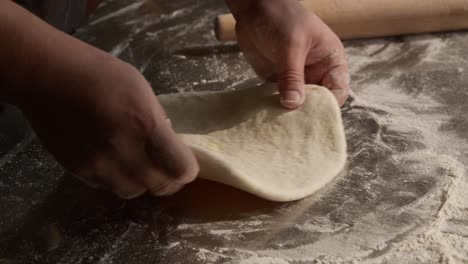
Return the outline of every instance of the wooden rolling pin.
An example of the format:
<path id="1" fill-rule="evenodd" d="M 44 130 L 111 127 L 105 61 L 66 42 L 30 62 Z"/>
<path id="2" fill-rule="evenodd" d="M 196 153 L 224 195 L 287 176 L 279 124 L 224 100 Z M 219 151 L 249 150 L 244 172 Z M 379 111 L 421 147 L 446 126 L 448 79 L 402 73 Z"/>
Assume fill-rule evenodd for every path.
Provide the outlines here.
<path id="1" fill-rule="evenodd" d="M 305 0 L 300 1 L 307 9 L 312 11 L 319 17 L 342 39 L 348 39 L 378 37 L 407 34 L 462 30 L 468 28 L 468 0 L 352 0 Z M 235 27 L 235 20 L 231 14 L 224 14 L 217 17 L 215 28 L 217 38 L 222 41 L 231 41 L 236 40 Z"/>

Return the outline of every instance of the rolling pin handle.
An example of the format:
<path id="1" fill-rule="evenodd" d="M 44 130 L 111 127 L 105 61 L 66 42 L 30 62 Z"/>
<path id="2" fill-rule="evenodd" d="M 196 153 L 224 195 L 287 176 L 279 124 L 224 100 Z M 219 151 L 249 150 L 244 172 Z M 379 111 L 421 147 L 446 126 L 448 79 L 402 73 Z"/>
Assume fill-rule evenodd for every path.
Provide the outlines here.
<path id="1" fill-rule="evenodd" d="M 468 0 L 387 0 L 383 5 L 381 1 L 369 0 L 352 1 L 346 0 L 304 0 L 299 2 L 307 9 L 312 11 L 319 17 L 343 40 L 350 39 L 391 36 L 407 34 L 426 33 L 462 30 L 468 29 Z M 216 36 L 220 41 L 236 41 L 235 24 L 235 19 L 230 13 L 217 16 L 215 28 Z"/>

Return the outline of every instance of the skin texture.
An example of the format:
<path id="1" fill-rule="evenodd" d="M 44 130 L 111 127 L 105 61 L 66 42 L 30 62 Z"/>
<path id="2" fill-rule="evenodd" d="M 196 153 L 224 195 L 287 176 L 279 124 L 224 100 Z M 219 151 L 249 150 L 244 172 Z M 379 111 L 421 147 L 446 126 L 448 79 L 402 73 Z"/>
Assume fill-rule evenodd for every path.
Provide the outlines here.
<path id="1" fill-rule="evenodd" d="M 283 106 L 292 109 L 299 107 L 304 102 L 304 84 L 319 84 L 330 89 L 341 106 L 346 100 L 349 93 L 349 76 L 347 62 L 344 49 L 341 40 L 319 18 L 299 4 L 297 0 L 226 0 L 237 22 L 236 29 L 238 42 L 248 61 L 252 64 L 258 75 L 264 78 L 278 82 Z"/>
<path id="2" fill-rule="evenodd" d="M 196 178 L 199 170 L 197 161 L 192 152 L 177 136 L 150 86 L 144 78 L 134 67 L 53 28 L 11 1 L 0 1 L 0 95 L 0 100 L 15 105 L 21 109 L 48 150 L 65 168 L 88 185 L 110 190 L 126 200 L 148 192 L 156 196 L 172 194 Z M 239 44 L 257 72 L 263 77 L 279 81 L 283 105 L 291 109 L 299 107 L 303 101 L 304 83 L 320 83 L 331 89 L 341 104 L 346 100 L 349 80 L 343 48 L 338 38 L 319 19 L 292 0 L 226 0 L 238 21 Z"/>
<path id="3" fill-rule="evenodd" d="M 132 66 L 51 27 L 10 1 L 1 1 L 0 6 L 0 35 L 5 37 L 0 46 L 1 98 L 5 101 L 16 105 L 24 112 L 43 144 L 68 171 L 89 185 L 107 189 L 126 199 L 133 198 L 147 191 L 155 195 L 165 195 L 173 193 L 194 179 L 198 173 L 198 165 L 194 156 L 190 149 L 184 145 L 172 129 L 159 102 L 144 77 Z M 56 47 L 68 47 L 64 49 Z"/>

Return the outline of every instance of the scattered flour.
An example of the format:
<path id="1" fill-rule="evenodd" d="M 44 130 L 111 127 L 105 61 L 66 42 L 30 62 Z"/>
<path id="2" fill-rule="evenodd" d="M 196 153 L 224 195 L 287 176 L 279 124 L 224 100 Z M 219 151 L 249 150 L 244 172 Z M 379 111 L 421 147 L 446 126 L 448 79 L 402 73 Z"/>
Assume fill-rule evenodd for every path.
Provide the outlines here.
<path id="1" fill-rule="evenodd" d="M 108 14 L 104 16 L 98 18 L 89 22 L 88 25 L 92 26 L 103 22 L 116 17 L 120 16 L 129 12 L 131 12 L 141 7 L 144 3 L 144 1 L 139 1 L 124 7 L 114 12 Z"/>
<path id="2" fill-rule="evenodd" d="M 369 142 L 362 136 L 353 139 L 364 143 L 349 158 L 351 164 L 365 155 L 375 155 L 392 151 L 393 146 L 384 139 L 390 129 L 397 141 L 415 142 L 423 146 L 405 151 L 396 151 L 388 158 L 395 164 L 415 173 L 400 181 L 401 186 L 413 182 L 417 185 L 434 184 L 427 192 L 415 197 L 415 191 L 392 189 L 408 201 L 401 206 L 379 200 L 371 212 L 361 212 L 362 207 L 371 206 L 373 199 L 382 199 L 388 186 L 379 186 L 383 181 L 376 179 L 374 174 L 384 174 L 391 166 L 379 168 L 375 171 L 351 167 L 359 178 L 358 192 L 368 194 L 357 197 L 347 193 L 353 186 L 350 182 L 340 197 L 327 197 L 326 204 L 338 204 L 334 210 L 324 215 L 316 204 L 324 201 L 314 197 L 293 204 L 285 205 L 271 213 L 257 212 L 242 219 L 188 223 L 181 222 L 169 235 L 163 250 L 169 256 L 185 256 L 198 263 L 268 264 L 305 263 L 468 263 L 468 199 L 464 196 L 468 186 L 466 167 L 461 161 L 468 159 L 468 144 L 453 132 L 441 130 L 442 125 L 453 118 L 453 114 L 445 110 L 446 106 L 428 93 L 403 91 L 398 80 L 411 69 L 451 61 L 457 74 L 466 74 L 467 56 L 445 56 L 451 44 L 447 38 L 423 35 L 405 38 L 405 41 L 372 40 L 347 47 L 354 88 L 353 101 L 348 111 L 354 119 L 349 122 L 360 122 L 360 114 L 369 119 L 370 126 L 375 124 L 375 134 Z M 162 28 L 149 29 L 152 25 L 189 14 L 191 9 L 181 9 L 152 20 L 136 16 L 125 24 L 131 28 L 130 36 L 110 50 L 117 57 L 129 50 L 137 54 L 141 41 L 169 48 L 171 58 L 151 68 L 156 53 L 143 56 L 147 61 L 139 63 L 139 69 L 149 78 L 156 76 L 157 83 L 167 87 L 177 87 L 179 92 L 203 89 L 219 85 L 233 89 L 251 79 L 254 74 L 238 52 L 211 52 L 218 48 L 211 29 L 212 19 L 220 10 L 207 10 L 204 15 L 189 24 L 185 22 Z M 109 263 L 117 251 L 124 250 L 132 234 L 141 232 L 141 227 L 132 225 L 109 249 L 107 254 L 98 258 L 99 263 Z M 145 1 L 138 1 L 90 22 L 91 27 L 139 9 Z M 441 88 L 428 82 L 424 90 Z M 355 215 L 343 209 L 348 207 L 356 209 Z M 409 83 L 420 76 L 409 76 Z"/>
<path id="3" fill-rule="evenodd" d="M 468 200 L 464 194 L 468 188 L 465 166 L 458 160 L 467 159 L 468 148 L 455 134 L 439 130 L 441 125 L 452 117 L 449 113 L 440 110 L 444 106 L 428 95 L 415 96 L 399 90 L 394 81 L 403 73 L 393 69 L 392 76 L 373 82 L 364 82 L 357 90 L 352 104 L 354 108 L 375 109 L 386 114 L 370 114 L 379 127 L 386 127 L 404 134 L 409 134 L 424 145 L 424 148 L 392 156 L 397 161 L 423 161 L 408 166 L 422 175 L 438 174 L 445 179 L 437 189 L 421 197 L 414 202 L 402 208 L 382 208 L 383 212 L 388 209 L 396 214 L 406 214 L 410 212 L 419 215 L 432 211 L 434 215 L 428 215 L 426 224 L 415 223 L 406 227 L 388 225 L 376 226 L 383 219 L 376 213 L 365 216 L 353 227 L 344 224 L 338 225 L 327 218 L 319 218 L 301 223 L 291 224 L 300 231 L 310 233 L 331 234 L 327 236 L 322 235 L 319 240 L 285 248 L 271 249 L 248 249 L 244 247 L 217 247 L 213 250 L 201 249 L 200 253 L 206 261 L 214 263 L 265 264 L 304 263 L 462 263 L 468 262 Z M 401 53 L 401 43 L 375 43 L 363 48 L 351 48 L 350 57 L 352 72 L 356 72 L 375 60 L 388 60 Z M 427 56 L 417 63 L 433 63 L 438 61 L 446 45 L 446 41 L 431 38 L 416 37 L 411 41 L 414 46 L 426 46 Z M 224 237 L 224 241 L 230 241 L 233 236 L 242 233 L 264 234 L 269 232 L 239 226 L 235 223 L 225 223 L 220 226 L 235 227 L 230 229 L 216 229 L 217 224 L 206 224 L 198 231 L 209 230 L 208 234 Z M 377 136 L 374 144 L 384 149 L 389 147 Z M 400 235 L 387 239 L 387 234 L 399 229 Z M 186 229 L 201 227 L 193 224 Z M 380 49 L 379 54 L 368 57 Z M 432 206 L 436 206 L 435 210 L 428 210 Z M 377 245 L 369 249 L 368 245 Z"/>

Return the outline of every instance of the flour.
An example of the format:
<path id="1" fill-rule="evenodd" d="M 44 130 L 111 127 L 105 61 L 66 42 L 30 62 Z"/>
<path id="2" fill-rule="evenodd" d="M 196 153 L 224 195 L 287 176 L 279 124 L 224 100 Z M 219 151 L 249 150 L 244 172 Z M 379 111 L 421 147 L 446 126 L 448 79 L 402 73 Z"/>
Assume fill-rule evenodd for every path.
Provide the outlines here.
<path id="1" fill-rule="evenodd" d="M 196 257 L 201 261 L 204 263 L 214 263 L 221 259 L 225 257 L 224 255 L 219 253 L 215 253 L 209 250 L 201 248 L 199 248 L 195 249 L 199 252 L 196 253 Z"/>
<path id="2" fill-rule="evenodd" d="M 468 200 L 465 193 L 468 188 L 466 165 L 468 158 L 468 121 L 468 79 L 466 46 L 468 33 L 443 34 L 346 42 L 352 76 L 353 100 L 342 109 L 349 147 L 348 170 L 321 193 L 295 203 L 269 204 L 238 193 L 213 189 L 212 198 L 203 200 L 197 193 L 163 203 L 158 199 L 143 199 L 136 202 L 117 202 L 113 208 L 102 196 L 89 195 L 89 202 L 80 202 L 81 185 L 68 183 L 64 191 L 54 194 L 63 177 L 63 171 L 47 158 L 38 143 L 19 145 L 1 160 L 3 205 L 7 208 L 2 227 L 13 230 L 25 219 L 42 219 L 39 224 L 54 220 L 64 232 L 64 243 L 51 252 L 42 253 L 30 243 L 19 243 L 15 253 L 20 259 L 14 263 L 188 263 L 278 264 L 327 263 L 369 263 L 374 264 L 397 263 L 468 263 Z M 136 66 L 145 76 L 158 93 L 215 90 L 224 87 L 229 90 L 258 83 L 253 72 L 234 44 L 216 42 L 213 32 L 213 20 L 216 15 L 228 11 L 221 1 L 142 1 L 121 0 L 106 2 L 96 11 L 102 15 L 96 17 L 87 28 L 79 30 L 78 37 Z M 56 203 L 68 201 L 56 209 Z M 25 234 L 33 229 L 21 229 Z M 192 202 L 199 205 L 192 209 Z"/>
<path id="3" fill-rule="evenodd" d="M 144 1 L 139 1 L 132 4 L 126 6 L 120 9 L 106 15 L 98 18 L 89 22 L 88 25 L 95 25 L 101 23 L 110 19 L 118 17 L 125 14 L 133 11 L 141 7 L 144 3 Z"/>
<path id="4" fill-rule="evenodd" d="M 297 230 L 308 233 L 322 233 L 321 239 L 312 243 L 305 243 L 285 249 L 283 243 L 278 242 L 279 249 L 255 250 L 234 247 L 218 248 L 211 252 L 215 255 L 222 251 L 225 257 L 230 256 L 231 260 L 218 262 L 225 263 L 256 264 L 309 262 L 320 263 L 385 263 L 389 261 L 393 263 L 432 263 L 436 258 L 445 263 L 459 263 L 467 261 L 468 239 L 461 234 L 468 234 L 468 203 L 463 193 L 468 189 L 465 167 L 459 160 L 466 158 L 465 154 L 468 150 L 462 140 L 452 133 L 440 129 L 442 125 L 451 119 L 451 113 L 439 110 L 445 106 L 427 94 L 413 95 L 400 91 L 396 82 L 403 71 L 393 70 L 390 76 L 356 87 L 355 97 L 350 112 L 361 111 L 352 109 L 370 109 L 369 115 L 383 134 L 386 130 L 399 131 L 394 136 L 404 136 L 399 140 L 407 140 L 419 142 L 413 151 L 409 145 L 391 156 L 396 163 L 405 164 L 407 169 L 418 173 L 402 181 L 407 183 L 418 179 L 423 182 L 426 176 L 438 174 L 445 179 L 431 193 L 415 198 L 411 192 L 400 191 L 401 197 L 413 197 L 417 200 L 404 207 L 396 208 L 381 206 L 373 213 L 368 214 L 353 226 L 332 222 L 327 218 L 318 218 L 298 224 L 289 223 Z M 401 53 L 401 43 L 384 44 L 374 43 L 363 49 L 350 49 L 350 58 L 352 72 L 360 72 L 361 68 L 377 60 L 387 60 Z M 422 46 L 427 54 L 419 55 L 422 59 L 410 64 L 417 65 L 437 62 L 447 45 L 446 41 L 425 37 L 416 37 L 410 41 L 417 51 Z M 407 214 L 419 216 L 423 222 L 408 222 L 407 226 L 395 226 L 390 220 L 385 224 L 376 226 L 377 222 L 385 221 L 380 214 L 386 211 L 394 211 L 394 214 Z M 258 232 L 242 227 L 233 229 L 211 230 L 210 234 L 224 237 L 227 241 L 232 240 L 234 235 L 241 233 Z M 393 150 L 382 136 L 377 135 L 372 144 L 384 150 Z M 287 214 L 301 210 L 293 206 L 289 208 Z M 384 238 L 397 230 L 399 234 L 393 237 Z M 363 153 L 351 153 L 350 160 Z M 367 56 L 377 50 L 381 50 L 371 58 Z M 373 187 L 367 185 L 367 191 L 372 192 Z M 205 258 L 211 253 L 203 250 Z M 370 76 L 358 76 L 364 80 Z M 433 211 L 432 215 L 425 215 L 429 211 Z M 225 226 L 234 226 L 226 222 Z M 388 45 L 383 50 L 381 45 Z M 328 238 L 323 236 L 329 232 Z"/>

